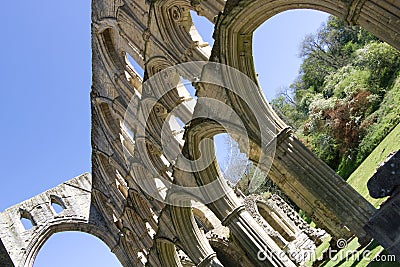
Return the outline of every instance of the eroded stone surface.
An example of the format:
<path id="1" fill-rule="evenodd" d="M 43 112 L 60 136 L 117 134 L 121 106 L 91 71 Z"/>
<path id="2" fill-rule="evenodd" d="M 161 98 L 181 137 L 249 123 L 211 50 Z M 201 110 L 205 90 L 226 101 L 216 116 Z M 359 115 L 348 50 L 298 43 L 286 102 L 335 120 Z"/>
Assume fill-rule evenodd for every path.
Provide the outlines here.
<path id="1" fill-rule="evenodd" d="M 310 230 L 287 206 L 278 199 L 254 206 L 244 207 L 241 198 L 232 192 L 198 209 L 173 207 L 160 200 L 183 197 L 154 182 L 143 188 L 141 181 L 159 176 L 176 184 L 187 186 L 199 186 L 215 180 L 222 189 L 229 189 L 214 167 L 194 174 L 175 168 L 179 158 L 167 159 L 163 153 L 167 150 L 181 149 L 184 156 L 191 160 L 198 157 L 198 146 L 204 136 L 212 135 L 220 126 L 207 119 L 191 120 L 193 114 L 225 114 L 222 105 L 211 111 L 208 101 L 194 102 L 172 73 L 165 73 L 164 82 L 151 87 L 141 87 L 143 82 L 171 66 L 197 60 L 219 62 L 238 69 L 257 83 L 252 54 L 252 32 L 266 20 L 282 11 L 298 8 L 316 9 L 331 13 L 354 24 L 359 24 L 396 48 L 400 48 L 399 36 L 400 28 L 400 4 L 390 0 L 348 1 L 340 0 L 305 0 L 300 2 L 295 0 L 228 0 L 204 1 L 175 0 L 159 1 L 133 0 L 94 0 L 92 4 L 92 60 L 93 72 L 91 98 L 92 122 L 92 181 L 87 173 L 33 198 L 10 208 L 0 214 L 0 238 L 4 246 L 1 265 L 7 267 L 6 249 L 15 266 L 31 266 L 37 251 L 52 233 L 71 229 L 88 232 L 101 238 L 117 256 L 123 266 L 189 266 L 194 263 L 200 266 L 235 266 L 296 266 L 292 261 L 272 256 L 263 262 L 256 259 L 261 248 L 277 256 L 286 243 L 291 251 L 302 247 L 297 241 L 317 241 L 321 234 Z M 376 210 L 303 145 L 285 124 L 260 97 L 260 87 L 252 90 L 242 85 L 243 94 L 253 99 L 252 104 L 276 131 L 276 152 L 269 177 L 322 228 L 336 238 L 344 238 L 354 235 L 366 239 L 370 238 L 362 227 Z M 263 154 L 260 129 L 254 115 L 240 98 L 223 88 L 194 81 L 197 96 L 217 100 L 233 109 L 245 123 L 250 140 L 249 159 L 257 162 Z M 203 41 L 193 27 L 190 10 L 215 24 L 215 43 L 213 48 Z M 181 103 L 180 119 L 185 126 L 169 121 L 171 111 Z M 20 221 L 21 216 L 31 219 L 34 225 L 31 230 L 24 230 Z M 64 211 L 56 215 L 51 207 L 52 200 L 65 205 Z M 168 125 L 164 141 L 159 132 L 163 124 Z M 239 132 L 233 136 L 242 148 L 243 141 Z M 215 70 L 205 69 L 202 75 L 215 75 Z M 199 195 L 188 199 L 184 196 L 182 202 L 202 199 Z M 164 87 L 173 88 L 159 99 Z M 143 121 L 143 116 L 150 109 L 150 120 Z M 152 189 L 155 196 L 144 193 L 144 189 Z M 397 210 L 388 207 L 386 217 Z M 130 120 L 124 119 L 129 104 Z M 144 77 L 140 76 L 138 68 L 144 68 Z M 258 166 L 263 170 L 264 162 L 259 162 Z M 259 212 L 263 204 L 267 212 Z M 393 201 L 394 208 L 399 203 Z M 207 151 L 213 151 L 209 145 Z"/>

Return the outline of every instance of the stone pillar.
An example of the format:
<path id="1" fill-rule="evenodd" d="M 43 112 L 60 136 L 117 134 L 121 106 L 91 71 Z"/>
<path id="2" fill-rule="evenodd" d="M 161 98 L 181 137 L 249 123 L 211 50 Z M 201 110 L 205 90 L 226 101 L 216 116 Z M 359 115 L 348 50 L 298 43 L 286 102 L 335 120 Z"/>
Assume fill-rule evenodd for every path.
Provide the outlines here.
<path id="1" fill-rule="evenodd" d="M 330 167 L 317 157 L 308 149 L 292 134 L 291 130 L 286 130 L 279 133 L 277 144 L 275 157 L 270 171 L 269 176 L 291 199 L 295 204 L 303 210 L 321 227 L 325 228 L 336 238 L 348 238 L 353 234 L 357 236 L 361 242 L 365 242 L 371 239 L 362 227 L 374 213 L 376 209 L 344 180 L 331 169 Z M 264 164 L 259 164 L 261 170 Z"/>
<path id="2" fill-rule="evenodd" d="M 256 266 L 271 266 L 292 267 L 296 266 L 269 236 L 244 208 L 242 205 L 230 213 L 222 222 L 223 225 L 228 227 L 233 235 L 237 240 L 248 255 L 253 261 Z"/>
<path id="3" fill-rule="evenodd" d="M 180 242 L 186 253 L 193 262 L 198 266 L 202 266 L 223 267 L 217 258 L 215 253 L 208 242 L 205 235 L 201 232 L 196 223 L 191 208 L 189 207 L 170 206 L 171 214 L 172 221 L 174 225 Z"/>

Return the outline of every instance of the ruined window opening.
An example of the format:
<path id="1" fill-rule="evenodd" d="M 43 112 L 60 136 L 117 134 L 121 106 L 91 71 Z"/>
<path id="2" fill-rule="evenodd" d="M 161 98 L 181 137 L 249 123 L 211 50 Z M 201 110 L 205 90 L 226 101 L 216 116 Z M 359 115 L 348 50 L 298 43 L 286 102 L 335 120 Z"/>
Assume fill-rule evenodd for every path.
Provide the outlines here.
<path id="1" fill-rule="evenodd" d="M 195 42 L 196 40 L 196 33 L 200 36 L 201 42 L 202 43 L 206 42 L 207 43 L 212 47 L 214 43 L 213 35 L 214 29 L 214 25 L 206 18 L 202 16 L 199 16 L 196 11 L 191 10 L 190 13 L 192 20 L 193 25 L 190 32 L 192 37 Z M 193 31 L 193 36 L 192 33 L 192 28 L 194 28 Z"/>
<path id="2" fill-rule="evenodd" d="M 20 210 L 20 214 L 21 218 L 20 219 L 23 226 L 25 230 L 28 230 L 37 225 L 33 219 L 32 215 L 28 212 L 24 210 Z"/>
<path id="3" fill-rule="evenodd" d="M 52 195 L 50 198 L 51 198 L 51 205 L 53 209 L 56 214 L 60 213 L 66 208 L 65 205 L 61 199 L 57 196 Z"/>
<path id="4" fill-rule="evenodd" d="M 212 45 L 214 42 L 212 38 L 213 28 L 214 30 L 214 25 L 210 22 L 204 17 L 198 16 L 197 13 L 191 10 L 190 13 L 190 22 L 189 33 L 193 41 L 197 43 L 198 47 L 205 55 L 209 57 L 211 54 Z M 204 36 L 206 39 L 205 41 L 203 38 Z M 195 26 L 197 25 L 198 27 Z"/>
<path id="5" fill-rule="evenodd" d="M 136 94 L 139 98 L 141 98 L 142 92 L 142 84 L 144 75 L 144 71 L 143 69 L 134 59 L 129 53 L 126 52 L 124 53 L 125 67 L 124 71 L 125 77 L 128 82 L 133 88 Z"/>
<path id="6" fill-rule="evenodd" d="M 197 100 L 196 91 L 195 87 L 193 85 L 193 81 L 188 80 L 182 77 L 180 77 L 180 81 L 177 86 L 178 95 L 183 98 L 186 99 L 190 100 L 191 98 Z"/>
<path id="7" fill-rule="evenodd" d="M 192 82 L 181 77 L 176 87 L 176 91 L 171 91 L 171 96 L 176 102 L 176 106 L 169 113 L 166 119 L 170 128 L 164 133 L 165 130 L 163 125 L 163 135 L 168 136 L 172 135 L 178 142 L 181 147 L 184 143 L 183 136 L 185 130 L 184 127 L 192 118 L 197 97 L 195 95 L 196 91 L 192 84 Z"/>
<path id="8" fill-rule="evenodd" d="M 131 132 L 131 129 L 123 122 L 121 122 L 121 127 L 123 131 L 132 141 L 133 143 L 134 141 L 134 134 L 132 130 Z"/>
<path id="9" fill-rule="evenodd" d="M 184 128 L 185 127 L 185 123 L 182 122 L 179 117 L 175 117 L 175 119 L 178 124 L 181 128 Z"/>
<path id="10" fill-rule="evenodd" d="M 171 165 L 167 158 L 163 155 L 160 156 L 160 157 L 163 163 L 168 167 Z"/>
<path id="11" fill-rule="evenodd" d="M 222 133 L 214 136 L 214 146 L 216 158 L 219 167 L 224 176 L 229 182 L 232 186 L 237 184 L 238 181 L 247 173 L 250 162 L 246 154 L 240 151 L 238 143 L 227 133 Z"/>
<path id="12" fill-rule="evenodd" d="M 129 67 L 128 71 L 132 72 L 139 78 L 142 80 L 144 76 L 144 70 L 129 53 L 126 52 L 125 55 L 125 61 L 127 65 L 128 69 Z"/>
<path id="13" fill-rule="evenodd" d="M 197 101 L 196 90 L 193 85 L 192 82 L 181 77 L 176 87 L 176 91 L 178 95 L 177 101 L 178 105 L 170 112 L 170 122 L 171 130 L 175 131 L 179 131 L 183 130 L 184 126 L 192 119 L 192 115 Z"/>
<path id="14" fill-rule="evenodd" d="M 121 130 L 122 134 L 120 136 L 121 141 L 124 151 L 124 155 L 126 158 L 133 157 L 135 148 L 135 144 L 134 135 L 132 131 L 130 129 L 126 124 L 125 122 L 121 122 L 120 125 Z"/>
<path id="15" fill-rule="evenodd" d="M 163 153 L 160 157 L 161 160 L 163 165 L 166 166 L 162 169 L 164 169 L 164 173 L 168 176 L 166 177 L 169 181 L 173 181 L 172 172 L 172 167 L 171 163 L 166 157 Z"/>
<path id="16" fill-rule="evenodd" d="M 153 238 L 156 233 L 154 229 L 152 227 L 149 222 L 147 222 L 145 223 L 147 230 L 147 231 L 151 238 Z"/>
<path id="17" fill-rule="evenodd" d="M 53 209 L 57 214 L 62 212 L 64 209 L 61 205 L 58 204 L 53 202 L 54 203 L 51 203 Z"/>
<path id="18" fill-rule="evenodd" d="M 174 137 L 179 143 L 182 147 L 184 143 L 184 139 L 183 137 L 185 129 L 184 128 L 185 124 L 176 116 L 174 115 L 170 115 L 168 121 L 171 132 Z"/>
<path id="19" fill-rule="evenodd" d="M 155 178 L 154 181 L 155 181 L 155 185 L 157 189 L 159 196 L 161 199 L 165 199 L 167 195 L 167 191 L 168 189 L 165 183 L 165 180 L 163 179 Z M 172 181 L 172 177 L 169 177 L 169 180 Z M 166 174 L 168 175 L 167 171 Z"/>

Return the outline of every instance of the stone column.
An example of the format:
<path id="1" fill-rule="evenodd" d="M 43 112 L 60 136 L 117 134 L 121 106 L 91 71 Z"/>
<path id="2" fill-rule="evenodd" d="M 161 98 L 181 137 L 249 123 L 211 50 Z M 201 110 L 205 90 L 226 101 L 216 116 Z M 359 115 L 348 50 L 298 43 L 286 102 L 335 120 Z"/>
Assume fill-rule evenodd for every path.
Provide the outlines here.
<path id="1" fill-rule="evenodd" d="M 269 236 L 245 209 L 242 205 L 230 213 L 222 222 L 223 225 L 229 227 L 230 231 L 240 244 L 243 249 L 248 253 L 249 258 L 251 258 L 256 266 L 273 266 L 292 267 L 296 266 Z"/>
<path id="2" fill-rule="evenodd" d="M 299 207 L 303 210 L 319 225 L 325 228 L 336 238 L 348 238 L 353 234 L 357 236 L 361 242 L 367 242 L 370 238 L 363 228 L 368 219 L 374 214 L 375 208 L 344 180 L 331 169 L 330 167 L 317 157 L 298 140 L 292 133 L 290 128 L 281 132 L 278 137 L 275 157 L 270 171 L 269 176 L 291 199 Z M 263 163 L 258 166 L 263 169 Z"/>

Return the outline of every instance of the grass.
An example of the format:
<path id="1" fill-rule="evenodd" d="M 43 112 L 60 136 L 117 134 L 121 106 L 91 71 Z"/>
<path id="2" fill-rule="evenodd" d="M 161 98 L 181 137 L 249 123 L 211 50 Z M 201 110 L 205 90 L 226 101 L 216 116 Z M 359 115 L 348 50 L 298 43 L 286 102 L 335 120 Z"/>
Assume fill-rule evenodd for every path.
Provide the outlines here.
<path id="1" fill-rule="evenodd" d="M 383 162 L 390 153 L 400 149 L 400 124 L 398 124 L 373 151 L 350 176 L 347 181 L 355 189 L 367 200 L 377 208 L 385 199 L 374 199 L 368 195 L 367 182 L 374 173 L 379 163 Z M 382 247 L 374 241 L 365 248 L 359 248 L 359 244 L 357 238 L 355 238 L 349 242 L 347 246 L 337 253 L 337 258 L 326 262 L 321 266 L 328 267 L 391 267 L 400 266 L 400 264 L 396 262 L 370 262 L 378 255 L 387 255 Z M 325 243 L 323 243 L 321 248 L 317 251 L 321 252 L 327 248 Z M 364 254 L 368 257 L 363 257 Z"/>
<path id="2" fill-rule="evenodd" d="M 400 149 L 400 124 L 398 124 L 386 137 L 373 151 L 362 163 L 350 176 L 347 181 L 350 185 L 354 188 L 375 207 L 377 207 L 386 199 L 374 199 L 368 195 L 367 182 L 370 177 L 374 174 L 378 164 L 384 161 L 391 152 L 396 151 Z"/>
<path id="3" fill-rule="evenodd" d="M 330 244 L 331 237 L 327 237 L 329 238 L 324 239 L 322 243 L 317 247 L 314 253 L 315 253 L 315 257 L 314 257 L 309 261 L 306 264 L 306 266 L 312 266 L 312 264 L 314 261 L 314 260 L 318 259 L 322 256 L 323 252 L 329 248 Z"/>
<path id="4" fill-rule="evenodd" d="M 321 266 L 326 267 L 364 267 L 368 266 L 375 257 L 383 251 L 383 249 L 378 243 L 374 242 L 364 248 L 359 248 L 359 244 L 357 238 L 352 239 L 346 247 L 339 251 L 334 258 Z M 380 264 L 376 266 L 381 266 Z"/>

